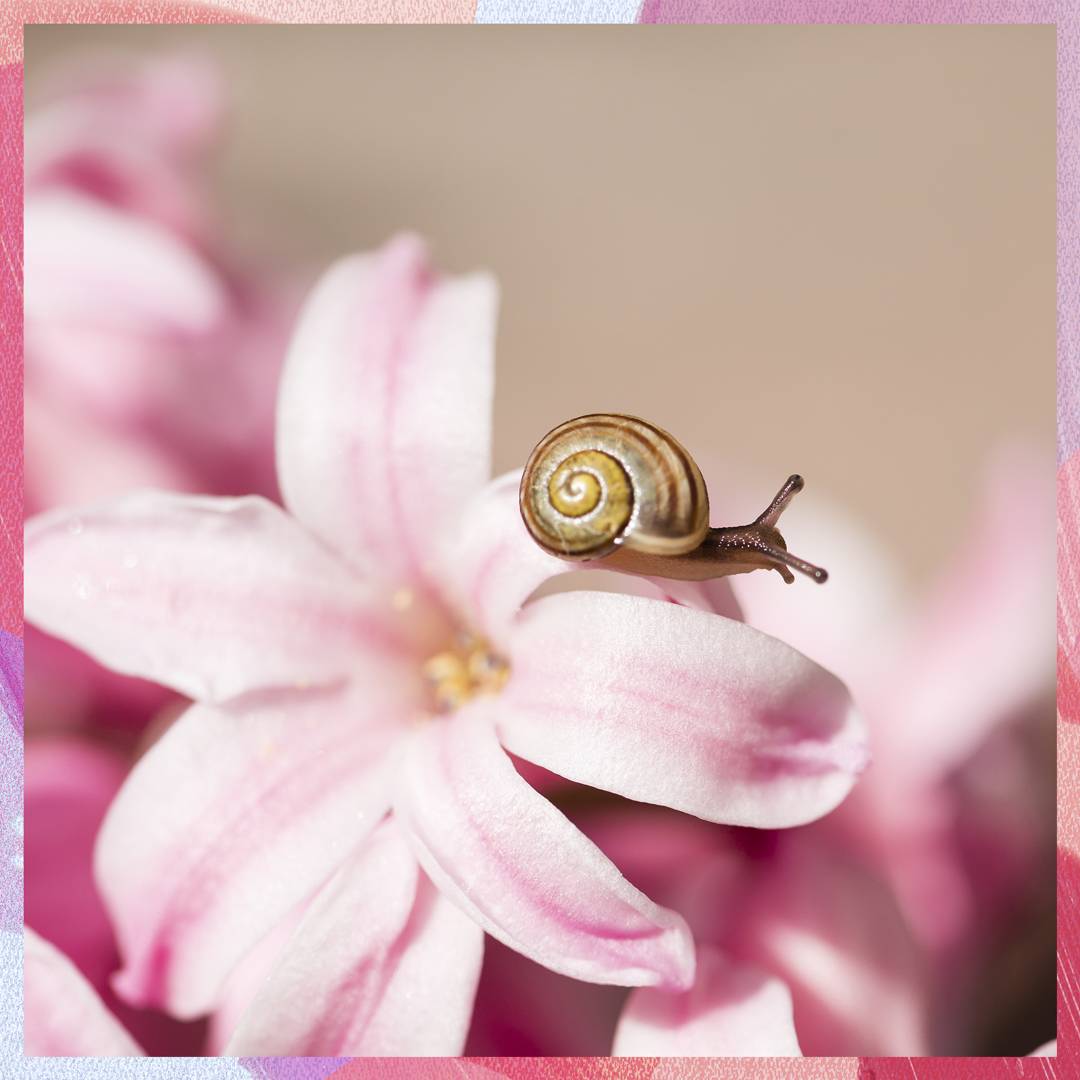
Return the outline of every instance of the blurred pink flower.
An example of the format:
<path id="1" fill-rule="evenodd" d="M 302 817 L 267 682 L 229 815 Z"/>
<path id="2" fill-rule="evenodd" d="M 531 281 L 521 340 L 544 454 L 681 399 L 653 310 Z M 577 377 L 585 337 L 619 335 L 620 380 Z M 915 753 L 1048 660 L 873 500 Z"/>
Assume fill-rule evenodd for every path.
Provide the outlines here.
<path id="1" fill-rule="evenodd" d="M 107 976 L 116 966 L 116 952 L 109 920 L 92 880 L 91 859 L 94 841 L 107 807 L 119 789 L 128 767 L 122 755 L 73 737 L 32 739 L 26 745 L 24 774 L 25 830 L 25 866 L 24 917 L 26 925 L 52 943 L 76 965 L 98 993 L 105 992 Z"/>
<path id="2" fill-rule="evenodd" d="M 1052 743 L 1054 667 L 1055 503 L 1052 463 L 1032 449 L 1004 447 L 988 466 L 971 523 L 943 541 L 941 574 L 917 604 L 902 598 L 887 558 L 861 531 L 818 506 L 802 509 L 801 534 L 827 536 L 837 555 L 829 607 L 813 611 L 800 595 L 784 606 L 749 577 L 732 585 L 749 623 L 784 639 L 845 678 L 868 721 L 874 763 L 852 799 L 820 826 L 847 841 L 891 881 L 913 931 L 931 954 L 946 963 L 993 928 L 994 919 L 1030 887 L 1034 871 L 1052 855 L 1053 811 L 1052 758 L 1047 770 L 1028 745 L 1042 718 L 1044 742 Z"/>
<path id="3" fill-rule="evenodd" d="M 221 131 L 224 104 L 215 68 L 192 58 L 158 57 L 133 67 L 74 69 L 56 78 L 50 95 L 27 117 L 25 167 L 25 500 L 28 514 L 148 486 L 191 491 L 275 494 L 272 456 L 274 387 L 299 296 L 294 286 L 238 270 L 213 238 L 219 230 L 203 184 L 207 152 Z M 69 649 L 31 634 L 28 656 L 28 721 L 31 729 L 105 725 L 114 729 L 140 728 L 164 700 L 160 689 L 108 676 Z"/>
<path id="4" fill-rule="evenodd" d="M 119 966 L 119 955 L 107 914 L 91 876 L 93 845 L 107 807 L 121 785 L 128 768 L 126 757 L 112 749 L 68 734 L 61 737 L 35 737 L 26 742 L 24 775 L 25 833 L 25 882 L 23 910 L 26 927 L 66 957 L 102 1000 L 101 1004 L 148 1052 L 184 1055 L 203 1052 L 205 1036 L 199 1025 L 182 1024 L 159 1013 L 134 1009 L 120 1001 L 109 986 L 109 977 Z M 59 1041 L 51 1053 L 86 1053 L 79 1030 L 63 1031 L 54 1021 L 64 1013 L 60 1004 L 50 1004 L 50 1029 L 57 1040 L 70 1039 L 66 1051 Z M 62 973 L 63 965 L 49 964 L 44 971 Z"/>
<path id="5" fill-rule="evenodd" d="M 615 1033 L 615 1054 L 675 1056 L 783 1056 L 802 1052 L 810 1056 L 925 1054 L 926 977 L 923 957 L 907 928 L 888 883 L 868 865 L 823 832 L 824 823 L 782 832 L 719 828 L 650 808 L 629 813 L 620 808 L 585 812 L 574 819 L 635 884 L 686 917 L 700 952 L 696 985 L 686 994 L 667 994 L 642 988 L 631 993 Z"/>
<path id="6" fill-rule="evenodd" d="M 775 832 L 724 828 L 661 809 L 599 803 L 593 799 L 572 815 L 574 822 L 617 864 L 634 886 L 686 917 L 697 946 L 698 964 L 694 987 L 688 993 L 652 988 L 590 987 L 543 970 L 520 955 L 492 946 L 486 956 L 466 1051 L 472 1055 L 539 1055 L 748 1056 L 893 1054 L 926 1052 L 927 981 L 925 959 L 911 936 L 888 885 L 874 870 L 821 834 L 819 826 Z"/>
<path id="7" fill-rule="evenodd" d="M 792 997 L 785 983 L 755 966 L 733 962 L 718 949 L 699 945 L 697 974 L 693 987 L 682 993 L 666 993 L 652 989 L 632 992 L 618 1024 L 612 1053 L 618 1056 L 706 1057 L 783 1057 L 802 1056 L 795 1030 Z"/>
<path id="8" fill-rule="evenodd" d="M 156 680 L 197 700 L 136 765 L 105 821 L 97 852 L 97 877 L 117 929 L 126 965 L 117 984 L 124 997 L 192 1017 L 219 1005 L 228 973 L 276 924 L 314 896 L 227 1047 L 232 1053 L 459 1053 L 468 1027 L 485 931 L 554 970 L 595 982 L 687 988 L 693 980 L 693 947 L 683 918 L 653 903 L 519 775 L 503 748 L 583 784 L 723 822 L 779 829 L 825 815 L 847 795 L 865 759 L 862 730 L 842 683 L 777 640 L 716 614 L 638 596 L 576 591 L 523 603 L 544 580 L 566 569 L 530 541 L 518 515 L 516 475 L 488 483 L 494 289 L 486 276 L 436 281 L 419 242 L 406 236 L 372 257 L 347 259 L 328 272 L 305 307 L 281 382 L 277 432 L 278 472 L 289 514 L 264 500 L 144 494 L 77 511 L 54 511 L 27 524 L 27 618 L 120 671 Z"/>
<path id="9" fill-rule="evenodd" d="M 108 1011 L 95 991 L 68 958 L 29 928 L 24 931 L 24 1052 L 31 1056 L 138 1056 L 142 1051 L 122 1026 Z"/>
<path id="10" fill-rule="evenodd" d="M 202 179 L 206 151 L 222 125 L 222 100 L 216 72 L 208 64 L 185 58 L 157 58 L 125 71 L 74 72 L 26 122 L 25 276 L 27 405 L 27 504 L 30 511 L 153 485 L 188 490 L 273 494 L 272 441 L 273 387 L 283 354 L 291 314 L 287 290 L 238 272 L 211 239 L 216 230 Z"/>

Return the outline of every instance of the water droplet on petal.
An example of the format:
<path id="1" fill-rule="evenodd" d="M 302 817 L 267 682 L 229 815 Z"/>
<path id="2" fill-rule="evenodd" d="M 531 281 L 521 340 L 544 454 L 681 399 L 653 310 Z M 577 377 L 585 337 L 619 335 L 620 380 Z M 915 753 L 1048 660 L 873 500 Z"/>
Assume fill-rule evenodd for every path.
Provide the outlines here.
<path id="1" fill-rule="evenodd" d="M 68 523 L 67 530 L 71 535 L 78 535 L 82 533 L 83 529 L 83 521 L 79 518 L 74 518 Z"/>

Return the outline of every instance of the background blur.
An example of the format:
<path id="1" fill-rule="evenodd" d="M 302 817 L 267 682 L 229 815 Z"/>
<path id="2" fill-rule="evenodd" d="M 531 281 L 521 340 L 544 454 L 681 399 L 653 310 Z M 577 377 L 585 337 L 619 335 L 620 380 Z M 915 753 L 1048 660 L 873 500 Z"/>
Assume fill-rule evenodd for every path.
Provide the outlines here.
<path id="1" fill-rule="evenodd" d="M 518 466 L 541 434 L 571 415 L 600 410 L 639 413 L 670 429 L 699 457 L 730 461 L 768 479 L 761 501 L 792 470 L 807 476 L 808 494 L 842 502 L 899 552 L 911 583 L 926 581 L 942 556 L 941 532 L 926 523 L 962 517 L 972 507 L 979 464 L 1003 438 L 1026 435 L 1050 450 L 1054 431 L 1055 112 L 1053 27 L 905 27 L 423 28 L 204 28 L 33 27 L 26 34 L 27 109 L 50 68 L 78 53 L 194 50 L 210 54 L 223 66 L 234 111 L 214 174 L 235 242 L 264 261 L 318 265 L 344 252 L 375 247 L 396 229 L 412 227 L 431 239 L 437 264 L 451 272 L 490 267 L 502 286 L 495 427 L 496 469 Z M 717 501 L 725 477 L 706 475 Z M 785 521 L 798 536 L 798 500 Z"/>

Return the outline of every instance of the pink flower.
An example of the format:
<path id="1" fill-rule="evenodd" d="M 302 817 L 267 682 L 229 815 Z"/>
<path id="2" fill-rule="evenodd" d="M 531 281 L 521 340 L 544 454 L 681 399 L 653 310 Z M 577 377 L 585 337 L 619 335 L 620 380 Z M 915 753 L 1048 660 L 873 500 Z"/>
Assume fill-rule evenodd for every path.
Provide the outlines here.
<path id="1" fill-rule="evenodd" d="M 699 945 L 697 978 L 692 989 L 680 994 L 638 990 L 631 994 L 618 1024 L 612 1053 L 621 1056 L 707 1057 L 783 1057 L 802 1056 L 795 1030 L 792 996 L 785 983 L 754 966 L 734 963 L 721 950 Z"/>
<path id="2" fill-rule="evenodd" d="M 487 951 L 467 1050 L 469 1054 L 707 1056 L 857 1055 L 926 1052 L 927 971 L 924 956 L 908 930 L 887 882 L 874 869 L 822 836 L 820 826 L 777 832 L 724 828 L 657 808 L 633 808 L 608 802 L 580 807 L 572 819 L 642 891 L 684 915 L 694 935 L 698 960 L 694 986 L 686 993 L 648 986 L 626 991 L 576 982 L 546 972 L 519 955 L 495 947 Z"/>
<path id="3" fill-rule="evenodd" d="M 842 837 L 886 874 L 918 939 L 938 958 L 952 956 L 992 928 L 992 920 L 1029 888 L 1040 866 L 1051 876 L 1053 803 L 1037 757 L 1026 745 L 1042 720 L 1045 741 L 1052 740 L 1054 667 L 1053 610 L 1055 591 L 1054 489 L 1051 463 L 1030 449 L 1015 446 L 1000 451 L 986 469 L 971 522 L 943 547 L 941 573 L 918 603 L 902 600 L 885 555 L 861 531 L 834 518 L 799 523 L 811 544 L 817 530 L 837 546 L 839 573 L 830 578 L 834 601 L 824 622 L 797 595 L 784 610 L 749 577 L 733 585 L 748 622 L 770 633 L 783 628 L 786 640 L 843 676 L 867 718 L 875 764 L 851 801 L 820 827 Z"/>
<path id="4" fill-rule="evenodd" d="M 66 956 L 28 928 L 24 934 L 24 1052 L 32 1056 L 133 1056 L 142 1052 L 132 1038 L 107 1010 L 94 990 Z"/>
<path id="5" fill-rule="evenodd" d="M 198 177 L 208 145 L 221 126 L 222 101 L 215 72 L 204 63 L 177 58 L 153 60 L 125 72 L 84 73 L 29 116 L 27 124 L 25 242 L 27 501 L 30 511 L 117 493 L 144 484 L 191 490 L 273 493 L 272 440 L 273 386 L 284 351 L 289 302 L 286 290 L 238 272 L 208 238 L 213 232 L 208 198 Z"/>
<path id="6" fill-rule="evenodd" d="M 79 503 L 146 486 L 193 491 L 275 493 L 272 456 L 274 385 L 284 355 L 288 325 L 297 303 L 293 287 L 239 270 L 211 238 L 219 229 L 199 175 L 222 124 L 223 100 L 215 70 L 192 58 L 157 58 L 136 67 L 68 71 L 28 118 L 26 128 L 25 279 L 25 364 L 26 504 L 29 514 L 64 503 Z M 28 658 L 28 720 L 30 729 L 97 726 L 128 730 L 142 727 L 164 700 L 160 689 L 108 676 L 71 650 L 32 635 Z"/>
<path id="7" fill-rule="evenodd" d="M 635 884 L 685 916 L 698 946 L 699 965 L 695 985 L 689 992 L 672 994 L 650 988 L 632 991 L 615 1032 L 614 1053 L 654 1056 L 785 1056 L 801 1051 L 809 1056 L 925 1054 L 927 985 L 924 957 L 914 941 L 887 882 L 874 869 L 823 833 L 825 821 L 808 828 L 775 832 L 720 828 L 654 809 L 625 813 L 616 808 L 580 814 L 575 821 Z"/>
<path id="8" fill-rule="evenodd" d="M 128 767 L 124 756 L 109 748 L 75 736 L 49 737 L 39 735 L 28 740 L 25 750 L 25 884 L 23 909 L 26 927 L 67 958 L 102 1001 L 101 1006 L 149 1052 L 182 1055 L 203 1052 L 203 1032 L 157 1013 L 134 1009 L 119 1001 L 109 986 L 109 977 L 120 963 L 112 928 L 91 876 L 93 844 L 106 810 L 121 784 Z M 63 1031 L 49 1018 L 59 1014 L 60 1005 L 43 997 L 32 999 L 47 1004 L 47 1025 L 58 1040 L 70 1039 L 68 1050 L 59 1042 L 52 1053 L 85 1053 L 79 1030 Z M 28 1014 L 28 1026 L 38 1019 Z"/>
<path id="9" fill-rule="evenodd" d="M 310 902 L 227 1048 L 233 1053 L 459 1053 L 468 1024 L 485 931 L 553 970 L 594 982 L 686 988 L 693 982 L 694 954 L 685 922 L 629 884 L 613 863 L 519 775 L 505 749 L 573 780 L 717 821 L 777 829 L 830 812 L 847 794 L 864 759 L 862 728 L 840 681 L 778 641 L 716 614 L 638 596 L 582 591 L 524 602 L 543 581 L 566 568 L 533 545 L 518 515 L 516 475 L 488 483 L 494 290 L 488 277 L 435 280 L 418 241 L 405 236 L 372 257 L 347 259 L 329 271 L 307 304 L 282 377 L 276 455 L 287 512 L 263 500 L 140 494 L 99 506 L 43 514 L 27 527 L 27 617 L 117 670 L 157 680 L 196 701 L 137 764 L 106 818 L 97 849 L 97 879 L 115 923 L 126 965 L 116 985 L 129 1001 L 159 1003 L 180 1016 L 198 1016 L 220 1003 L 226 976 L 273 927 Z"/>

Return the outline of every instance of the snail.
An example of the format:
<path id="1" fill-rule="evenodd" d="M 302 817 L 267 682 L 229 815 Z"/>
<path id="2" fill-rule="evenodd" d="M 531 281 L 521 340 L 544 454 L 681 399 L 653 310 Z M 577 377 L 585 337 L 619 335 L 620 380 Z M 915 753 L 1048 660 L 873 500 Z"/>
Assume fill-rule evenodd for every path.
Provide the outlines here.
<path id="1" fill-rule="evenodd" d="M 616 414 L 592 414 L 567 421 L 549 432 L 532 451 L 522 475 L 519 498 L 522 517 L 533 539 L 547 552 L 563 559 L 583 562 L 602 559 L 607 568 L 635 574 L 689 580 L 702 580 L 761 569 L 774 569 L 790 584 L 795 570 L 823 584 L 827 571 L 789 553 L 776 524 L 780 515 L 805 484 L 799 475 L 790 476 L 765 511 L 747 526 L 710 528 L 708 495 L 702 473 L 685 448 L 669 433 L 640 418 Z"/>

